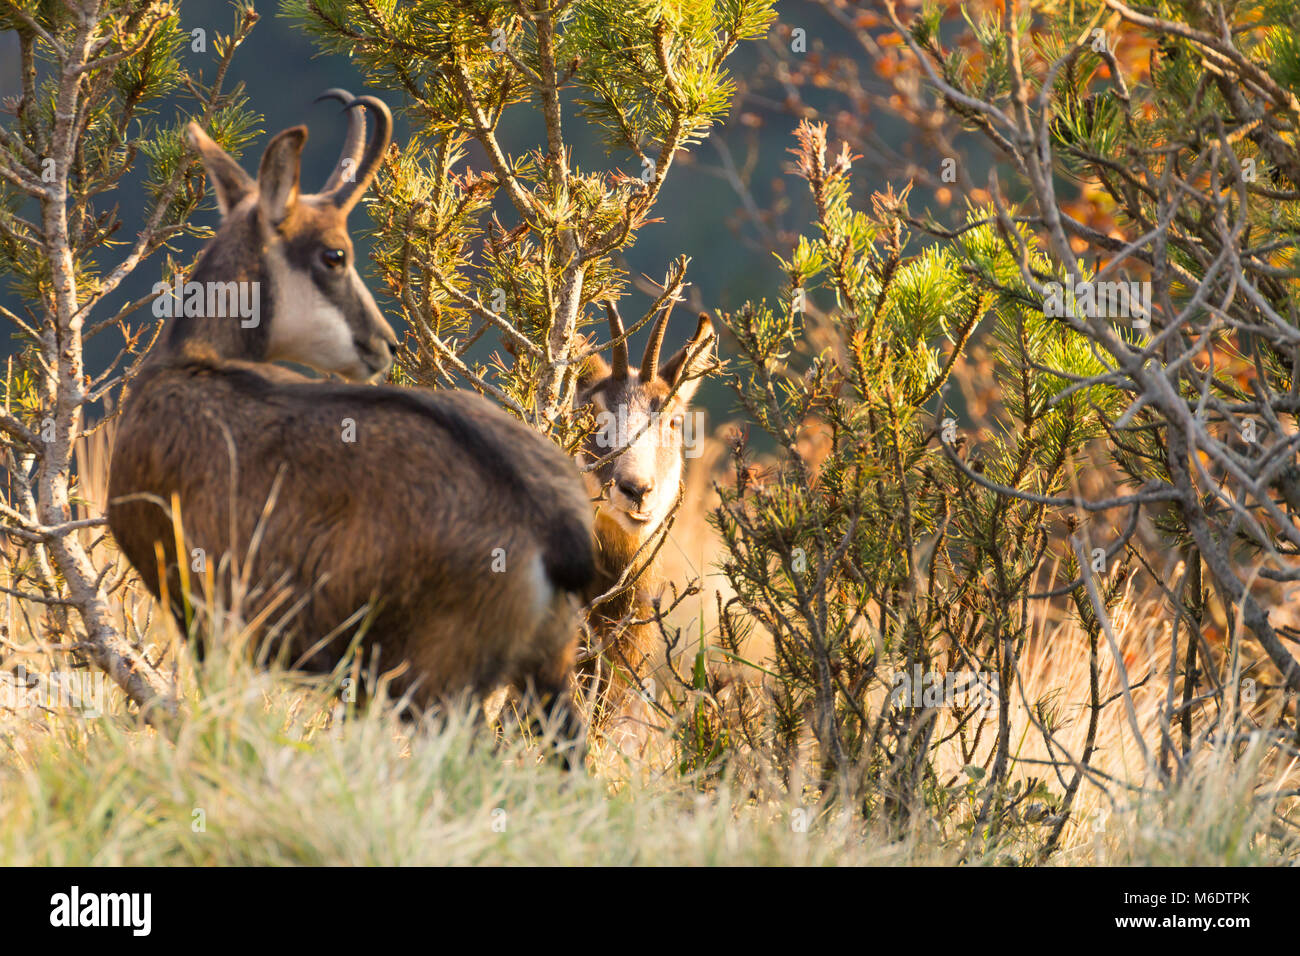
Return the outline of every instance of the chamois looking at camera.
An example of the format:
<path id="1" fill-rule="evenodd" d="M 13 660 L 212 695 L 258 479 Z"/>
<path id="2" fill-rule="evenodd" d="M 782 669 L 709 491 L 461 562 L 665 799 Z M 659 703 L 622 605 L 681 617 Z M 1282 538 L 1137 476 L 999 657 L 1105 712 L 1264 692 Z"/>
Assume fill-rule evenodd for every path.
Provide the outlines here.
<path id="1" fill-rule="evenodd" d="M 701 312 L 695 332 L 684 347 L 662 364 L 660 354 L 672 306 L 671 300 L 655 322 L 639 368 L 630 368 L 624 326 L 615 304 L 608 300 L 605 305 L 612 340 L 611 365 L 594 355 L 581 374 L 575 405 L 593 407 L 598 427 L 588 438 L 579 460 L 586 466 L 589 491 L 601 500 L 595 517 L 596 575 L 587 597 L 589 603 L 612 591 L 616 592 L 589 609 L 588 622 L 596 647 L 580 670 L 590 689 L 617 710 L 620 698 L 648 673 L 659 642 L 651 600 L 662 580 L 655 539 L 680 499 L 684 470 L 684 428 L 690 403 L 702 377 L 712 364 L 715 335 L 709 317 Z"/>
<path id="2" fill-rule="evenodd" d="M 262 314 L 251 328 L 237 317 L 179 314 L 142 367 L 122 411 L 110 470 L 108 522 L 117 542 L 155 597 L 164 594 L 184 631 L 186 598 L 201 600 L 204 574 L 189 564 L 201 552 L 225 608 L 236 607 L 266 647 L 294 667 L 322 673 L 338 666 L 363 621 L 362 652 L 418 710 L 514 684 L 533 710 L 559 726 L 571 765 L 581 750 L 582 725 L 568 688 L 578 641 L 577 595 L 587 592 L 594 572 L 590 502 L 572 461 L 549 441 L 475 393 L 362 385 L 387 373 L 397 340 L 356 271 L 345 219 L 376 175 L 391 136 L 391 115 L 382 101 L 334 90 L 324 95 L 347 103 L 349 129 L 339 163 L 320 194 L 303 194 L 298 185 L 306 127 L 286 129 L 269 141 L 255 181 L 194 123 L 188 131 L 215 189 L 223 221 L 186 284 L 259 283 Z M 292 361 L 354 381 L 314 380 L 271 362 Z M 173 517 L 184 533 L 184 551 L 179 556 Z M 367 141 L 364 110 L 376 121 Z"/>

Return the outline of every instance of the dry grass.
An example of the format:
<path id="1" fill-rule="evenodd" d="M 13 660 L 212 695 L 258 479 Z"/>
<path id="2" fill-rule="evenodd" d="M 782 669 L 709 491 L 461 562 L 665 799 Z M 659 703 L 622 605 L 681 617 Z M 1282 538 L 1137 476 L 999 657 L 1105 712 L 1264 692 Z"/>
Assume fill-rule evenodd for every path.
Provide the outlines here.
<path id="1" fill-rule="evenodd" d="M 344 718 L 336 684 L 251 669 L 236 628 L 200 672 L 137 587 L 128 582 L 117 594 L 122 626 L 176 667 L 184 699 L 182 716 L 165 735 L 137 723 L 110 687 L 102 716 L 88 717 L 73 707 L 0 709 L 0 790 L 7 798 L 0 822 L 0 862 L 9 864 L 570 863 L 949 864 L 1026 860 L 1045 825 L 1027 823 L 1021 836 L 990 849 L 972 847 L 962 826 L 972 808 L 958 804 L 942 819 L 921 814 L 902 836 L 819 812 L 796 783 L 750 769 L 704 782 L 685 778 L 665 763 L 634 767 L 597 739 L 593 773 L 568 776 L 543 763 L 523 741 L 492 747 L 463 712 L 413 727 L 378 703 Z M 1262 736 L 1202 741 L 1178 783 L 1164 786 L 1142 748 L 1159 756 L 1160 719 L 1170 648 L 1168 613 L 1139 594 L 1128 593 L 1113 618 L 1141 740 L 1134 734 L 1120 690 L 1120 664 L 1101 642 L 1101 685 L 1108 704 L 1099 716 L 1094 781 L 1083 782 L 1053 864 L 1192 864 L 1296 863 L 1300 858 L 1295 832 L 1300 769 L 1279 757 Z M 1013 707 L 1014 779 L 1042 778 L 1059 794 L 1072 772 L 1061 754 L 1081 754 L 1087 725 L 1088 641 L 1077 623 L 1051 619 L 1045 605 L 1024 658 Z M 48 674 L 76 667 L 76 657 L 61 646 L 58 620 L 25 601 L 5 600 L 2 669 Z M 697 506 L 678 521 L 666 558 L 674 580 L 702 573 L 705 593 L 678 610 L 679 622 L 708 641 L 713 631 L 716 543 Z M 81 457 L 85 499 L 99 503 L 103 487 L 105 438 Z M 716 453 L 693 463 L 689 502 L 705 500 L 718 458 Z M 967 772 L 955 740 L 939 746 L 935 763 L 955 781 Z M 1261 700 L 1242 719 L 1267 726 L 1278 701 Z M 89 538 L 101 563 L 112 562 L 111 542 Z M 1050 750 L 1030 715 L 1052 724 L 1055 746 Z M 1198 728 L 1216 715 L 1201 711 Z M 750 653 L 762 656 L 761 636 Z"/>

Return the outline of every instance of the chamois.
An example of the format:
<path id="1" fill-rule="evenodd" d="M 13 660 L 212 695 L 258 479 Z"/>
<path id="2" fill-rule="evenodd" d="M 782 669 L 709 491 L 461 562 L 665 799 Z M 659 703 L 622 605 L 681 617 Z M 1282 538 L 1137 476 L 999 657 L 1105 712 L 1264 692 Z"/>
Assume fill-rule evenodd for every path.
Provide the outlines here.
<path id="1" fill-rule="evenodd" d="M 593 407 L 598 428 L 590 435 L 578 459 L 587 469 L 589 492 L 600 500 L 595 520 L 596 576 L 586 596 L 589 603 L 614 590 L 615 594 L 589 608 L 588 622 L 599 656 L 592 654 L 579 670 L 597 702 L 597 716 L 618 710 L 620 696 L 637 684 L 629 676 L 645 679 L 652 664 L 658 631 L 652 622 L 652 596 L 660 581 L 659 555 L 652 540 L 674 509 L 681 494 L 684 466 L 683 432 L 689 406 L 702 376 L 711 365 L 715 336 L 708 314 L 700 313 L 696 330 L 685 347 L 661 364 L 660 353 L 672 305 L 671 300 L 655 322 L 639 369 L 630 367 L 623 323 L 614 302 L 604 303 L 613 343 L 610 365 L 594 355 L 581 373 L 575 405 Z M 636 579 L 615 590 L 626 574 Z"/>
<path id="2" fill-rule="evenodd" d="M 193 122 L 187 132 L 214 186 L 223 220 L 186 284 L 259 283 L 260 319 L 247 329 L 238 318 L 184 314 L 174 319 L 135 379 L 123 407 L 110 468 L 108 524 L 121 549 L 156 597 L 165 592 L 183 631 L 185 598 L 197 596 L 195 554 L 205 557 L 227 608 L 236 605 L 265 646 L 305 671 L 326 672 L 340 664 L 360 626 L 362 653 L 390 678 L 389 689 L 421 710 L 468 695 L 485 696 L 502 684 L 518 686 L 529 706 L 559 728 L 570 767 L 581 759 L 583 728 L 569 688 L 579 633 L 576 596 L 587 591 L 594 573 L 591 506 L 573 462 L 553 444 L 475 393 L 362 384 L 388 372 L 397 340 L 356 271 L 345 219 L 378 172 L 391 135 L 391 115 L 381 100 L 329 90 L 351 110 L 343 155 L 322 193 L 305 195 L 298 190 L 305 126 L 285 130 L 269 141 L 255 181 Z M 352 381 L 315 380 L 273 363 L 296 362 Z M 363 109 L 374 114 L 375 126 L 367 141 Z M 184 534 L 182 569 L 173 518 Z"/>

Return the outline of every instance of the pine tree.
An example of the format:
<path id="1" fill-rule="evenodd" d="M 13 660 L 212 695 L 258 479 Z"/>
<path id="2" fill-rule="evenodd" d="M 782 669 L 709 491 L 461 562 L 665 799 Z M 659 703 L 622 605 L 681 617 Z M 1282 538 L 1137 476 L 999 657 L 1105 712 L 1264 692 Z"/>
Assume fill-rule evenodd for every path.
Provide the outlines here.
<path id="1" fill-rule="evenodd" d="M 109 593 L 124 580 L 96 563 L 82 533 L 104 525 L 103 515 L 87 514 L 72 467 L 77 444 L 93 432 L 87 425 L 87 412 L 128 384 L 159 325 L 135 322 L 136 312 L 153 297 L 130 302 L 108 315 L 103 306 L 129 275 L 181 236 L 196 233 L 188 220 L 203 201 L 202 177 L 181 137 L 188 116 L 165 119 L 159 114 L 164 99 L 177 94 L 193 100 L 193 112 L 226 147 L 236 148 L 250 137 L 256 118 L 247 107 L 239 85 L 223 91 L 233 55 L 257 19 L 251 8 L 236 8 L 233 31 L 211 38 L 214 61 L 208 79 L 184 70 L 177 55 L 184 46 L 209 41 L 183 29 L 174 4 L 109 0 L 93 4 L 9 3 L 0 9 L 0 30 L 15 30 L 19 40 L 23 92 L 6 106 L 0 129 L 0 271 L 27 307 L 27 317 L 0 309 L 21 349 L 4 379 L 3 453 L 9 488 L 2 511 L 8 569 L 6 593 L 47 605 L 53 639 L 74 643 L 140 704 L 158 703 L 170 708 L 174 691 L 115 622 Z M 141 163 L 146 168 L 144 227 L 132 240 L 118 239 L 122 211 L 112 190 Z M 90 371 L 85 364 L 85 342 L 113 332 L 122 337 L 122 349 L 105 369 Z"/>

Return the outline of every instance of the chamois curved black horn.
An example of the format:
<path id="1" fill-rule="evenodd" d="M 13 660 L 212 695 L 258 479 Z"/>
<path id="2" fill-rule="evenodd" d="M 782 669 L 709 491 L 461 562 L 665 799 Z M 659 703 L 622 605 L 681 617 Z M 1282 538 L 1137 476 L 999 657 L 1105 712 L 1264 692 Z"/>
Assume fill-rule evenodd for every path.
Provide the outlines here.
<path id="1" fill-rule="evenodd" d="M 659 359 L 668 320 L 675 305 L 675 299 L 670 299 L 664 308 L 652 329 L 641 364 L 640 373 L 641 382 L 651 382 L 658 373 Z"/>
<path id="2" fill-rule="evenodd" d="M 616 379 L 627 379 L 629 370 L 628 352 L 624 327 L 621 317 L 613 300 L 605 300 L 603 304 L 606 312 L 613 344 L 611 348 L 611 376 Z"/>
<path id="3" fill-rule="evenodd" d="M 328 194 L 338 189 L 349 172 L 354 176 L 362 159 L 365 145 L 366 124 L 364 111 L 351 112 L 347 111 L 348 125 L 344 143 L 339 159 L 321 191 Z M 317 103 L 329 99 L 335 100 L 347 107 L 356 99 L 348 90 L 340 88 L 331 88 L 324 92 L 313 101 Z"/>
<path id="4" fill-rule="evenodd" d="M 341 182 L 330 195 L 335 205 L 346 212 L 354 206 L 374 179 L 391 138 L 392 130 L 392 116 L 387 105 L 374 96 L 365 95 L 355 98 L 343 108 L 347 111 L 361 107 L 369 110 L 374 114 L 375 125 L 352 180 Z"/>

